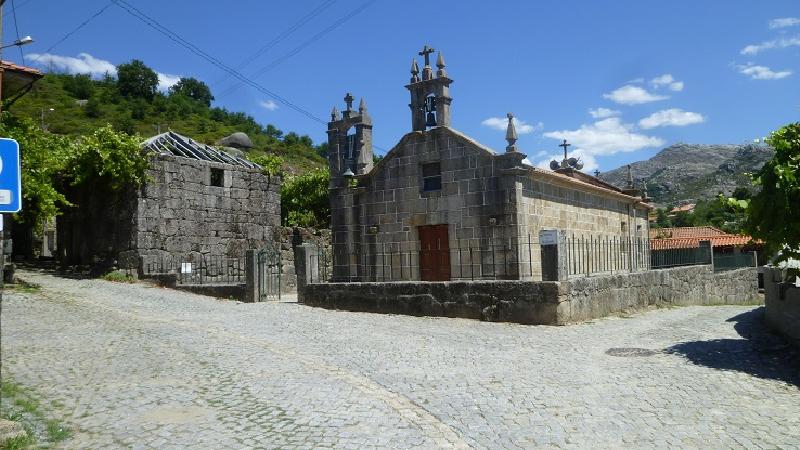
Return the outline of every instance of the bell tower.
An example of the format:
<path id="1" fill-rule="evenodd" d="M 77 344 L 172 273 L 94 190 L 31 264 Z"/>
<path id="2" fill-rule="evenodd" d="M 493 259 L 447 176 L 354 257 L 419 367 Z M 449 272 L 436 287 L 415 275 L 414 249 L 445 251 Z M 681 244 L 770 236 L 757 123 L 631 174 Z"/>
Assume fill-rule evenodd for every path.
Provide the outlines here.
<path id="1" fill-rule="evenodd" d="M 345 185 L 345 179 L 370 172 L 373 167 L 372 132 L 372 123 L 364 100 L 362 97 L 357 111 L 353 109 L 353 96 L 348 92 L 344 98 L 346 108 L 340 113 L 335 105 L 331 113 L 331 120 L 328 124 L 329 165 L 332 187 L 340 187 Z"/>
<path id="2" fill-rule="evenodd" d="M 411 96 L 412 130 L 417 131 L 424 131 L 429 128 L 440 126 L 449 127 L 451 123 L 450 106 L 452 99 L 449 95 L 449 85 L 454 81 L 447 77 L 443 55 L 439 51 L 436 62 L 437 70 L 435 76 L 430 64 L 430 56 L 435 50 L 426 45 L 418 54 L 424 58 L 424 65 L 421 75 L 417 64 L 416 58 L 412 59 L 410 83 L 406 87 L 410 92 Z"/>

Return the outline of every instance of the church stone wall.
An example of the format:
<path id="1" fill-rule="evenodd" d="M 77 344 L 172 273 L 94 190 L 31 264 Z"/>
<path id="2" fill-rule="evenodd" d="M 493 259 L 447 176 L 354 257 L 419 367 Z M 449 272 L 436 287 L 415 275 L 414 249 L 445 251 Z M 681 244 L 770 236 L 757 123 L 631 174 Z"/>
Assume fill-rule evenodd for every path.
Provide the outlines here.
<path id="1" fill-rule="evenodd" d="M 136 237 L 135 249 L 139 256 L 186 256 L 192 254 L 235 257 L 243 257 L 246 249 L 262 247 L 276 239 L 274 235 L 280 224 L 280 178 L 266 176 L 258 170 L 236 166 L 162 155 L 154 158 L 148 171 L 148 181 L 139 192 L 134 220 Z M 211 169 L 223 170 L 223 187 L 212 186 Z"/>
<path id="2" fill-rule="evenodd" d="M 450 250 L 487 247 L 491 239 L 499 240 L 512 237 L 514 232 L 514 206 L 507 187 L 503 183 L 492 155 L 469 140 L 451 133 L 445 127 L 424 132 L 415 132 L 407 135 L 364 183 L 363 187 L 334 190 L 332 194 L 332 227 L 337 266 L 359 254 L 405 253 L 404 260 L 385 261 L 373 260 L 368 265 L 392 265 L 397 273 L 391 274 L 391 278 L 399 278 L 401 270 L 418 274 L 418 226 L 447 224 Z M 422 165 L 429 162 L 441 162 L 441 190 L 422 192 Z M 454 278 L 459 278 L 458 259 L 451 258 L 451 273 Z M 340 278 L 357 275 L 350 271 L 333 275 Z M 495 224 L 490 226 L 490 218 L 494 218 Z M 376 277 L 383 277 L 379 270 Z"/>

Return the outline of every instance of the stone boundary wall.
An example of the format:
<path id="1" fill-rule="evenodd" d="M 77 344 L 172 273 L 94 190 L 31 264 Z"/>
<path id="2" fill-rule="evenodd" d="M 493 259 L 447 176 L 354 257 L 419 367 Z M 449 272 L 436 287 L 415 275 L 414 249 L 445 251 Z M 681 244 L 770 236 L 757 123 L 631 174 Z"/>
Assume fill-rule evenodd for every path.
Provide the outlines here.
<path id="1" fill-rule="evenodd" d="M 791 283 L 782 283 L 782 269 L 772 268 L 764 268 L 765 307 L 765 321 L 770 328 L 782 335 L 793 345 L 800 348 L 800 289 Z"/>
<path id="2" fill-rule="evenodd" d="M 618 312 L 640 309 L 653 305 L 683 305 L 754 304 L 759 302 L 756 272 L 754 267 L 715 274 L 710 266 L 692 266 L 620 275 L 590 277 L 561 282 L 495 281 L 405 282 L 371 283 L 310 283 L 300 292 L 299 301 L 306 305 L 354 311 L 429 316 L 457 317 L 483 320 L 537 324 L 562 325 L 594 319 Z"/>

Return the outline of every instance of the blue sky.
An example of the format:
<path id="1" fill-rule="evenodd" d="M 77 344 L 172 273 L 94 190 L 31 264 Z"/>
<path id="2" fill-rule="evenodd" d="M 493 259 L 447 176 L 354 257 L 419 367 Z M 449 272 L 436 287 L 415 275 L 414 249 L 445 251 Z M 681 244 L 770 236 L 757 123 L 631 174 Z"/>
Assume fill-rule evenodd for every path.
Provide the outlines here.
<path id="1" fill-rule="evenodd" d="M 559 153 L 560 138 L 574 143 L 570 149 L 585 160 L 587 169 L 609 170 L 628 162 L 645 159 L 672 143 L 747 143 L 786 123 L 800 120 L 800 3 L 793 1 L 674 0 L 669 2 L 617 1 L 443 1 L 333 0 L 283 1 L 127 0 L 226 65 L 237 66 L 256 51 L 294 27 L 289 35 L 240 70 L 248 76 L 273 63 L 273 69 L 252 78 L 263 86 L 324 119 L 335 104 L 341 109 L 345 92 L 365 98 L 373 120 L 376 145 L 388 150 L 411 128 L 407 89 L 411 59 L 427 43 L 443 53 L 451 79 L 453 127 L 502 152 L 505 146 L 503 126 L 492 127 L 510 111 L 518 117 L 519 147 L 537 164 Z M 164 76 L 165 84 L 179 76 L 192 76 L 207 82 L 217 98 L 214 104 L 253 115 L 258 121 L 311 136 L 317 143 L 325 139 L 325 127 L 246 85 L 227 93 L 233 82 L 222 71 L 151 29 L 115 5 L 47 53 L 47 49 L 109 2 L 105 0 L 58 1 L 54 0 L 16 0 L 19 34 L 32 36 L 36 42 L 23 48 L 28 55 L 41 55 L 37 64 L 63 71 L 99 72 L 137 57 Z M 10 0 L 4 9 L 4 44 L 15 39 Z M 311 38 L 361 7 L 361 12 L 315 40 Z M 4 58 L 19 62 L 19 50 L 5 49 Z M 299 27 L 294 26 L 315 9 L 318 13 Z"/>

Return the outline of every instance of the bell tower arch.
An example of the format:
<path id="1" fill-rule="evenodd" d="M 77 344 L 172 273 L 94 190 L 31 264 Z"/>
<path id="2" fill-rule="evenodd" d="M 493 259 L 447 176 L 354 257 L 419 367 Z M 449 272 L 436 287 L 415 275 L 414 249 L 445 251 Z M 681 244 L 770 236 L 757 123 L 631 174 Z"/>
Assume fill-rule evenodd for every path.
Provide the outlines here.
<path id="1" fill-rule="evenodd" d="M 439 51 L 436 62 L 437 70 L 435 76 L 430 64 L 430 56 L 435 50 L 426 45 L 418 54 L 424 58 L 424 66 L 421 73 L 421 78 L 416 58 L 412 59 L 411 72 L 412 76 L 410 82 L 406 87 L 410 92 L 411 96 L 412 130 L 417 131 L 424 131 L 429 128 L 440 126 L 449 127 L 451 123 L 450 106 L 452 99 L 449 95 L 449 85 L 454 81 L 447 77 L 443 55 Z"/>

